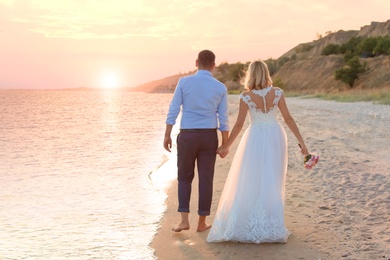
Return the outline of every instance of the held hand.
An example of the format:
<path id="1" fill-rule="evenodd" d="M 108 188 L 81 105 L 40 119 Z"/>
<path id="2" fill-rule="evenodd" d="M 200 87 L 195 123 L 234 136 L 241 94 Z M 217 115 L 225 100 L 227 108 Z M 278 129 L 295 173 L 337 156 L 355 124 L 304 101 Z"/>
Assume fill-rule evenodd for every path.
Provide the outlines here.
<path id="1" fill-rule="evenodd" d="M 166 138 L 165 136 L 163 145 L 165 149 L 166 150 L 169 152 L 171 152 L 170 148 L 171 149 L 172 147 L 172 140 L 170 136 L 167 137 Z"/>
<path id="2" fill-rule="evenodd" d="M 306 155 L 310 154 L 309 153 L 308 149 L 305 144 L 300 144 L 302 143 L 298 144 L 301 149 L 301 153 L 306 156 Z"/>
<path id="3" fill-rule="evenodd" d="M 228 154 L 229 152 L 229 148 L 225 145 L 221 145 L 217 150 L 217 154 L 219 154 L 221 158 L 225 158 Z"/>

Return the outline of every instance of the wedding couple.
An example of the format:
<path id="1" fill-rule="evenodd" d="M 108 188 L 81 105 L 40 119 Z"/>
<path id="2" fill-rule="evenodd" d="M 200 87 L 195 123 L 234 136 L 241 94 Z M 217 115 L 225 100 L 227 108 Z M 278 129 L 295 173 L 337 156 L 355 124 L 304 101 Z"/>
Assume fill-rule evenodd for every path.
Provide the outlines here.
<path id="1" fill-rule="evenodd" d="M 284 195 L 287 166 L 287 143 L 286 134 L 276 117 L 277 109 L 281 112 L 285 122 L 300 144 L 302 154 L 308 154 L 308 150 L 294 120 L 288 110 L 282 90 L 272 86 L 272 81 L 266 64 L 261 61 L 253 61 L 246 72 L 245 85 L 246 91 L 239 96 L 239 113 L 233 128 L 229 136 L 228 107 L 226 86 L 214 78 L 211 73 L 215 67 L 215 54 L 208 50 L 203 50 L 198 55 L 196 62 L 197 70 L 196 74 L 181 78 L 178 83 L 172 99 L 167 117 L 164 141 L 164 148 L 169 151 L 172 146 L 171 131 L 181 110 L 180 134 L 177 137 L 178 197 L 181 220 L 179 224 L 171 229 L 175 232 L 191 229 L 188 217 L 190 206 L 191 186 L 194 177 L 195 162 L 198 170 L 199 186 L 198 222 L 197 231 L 201 232 L 211 228 L 207 238 L 207 242 L 235 241 L 253 243 L 278 242 L 285 243 L 290 234 L 284 224 Z M 205 221 L 210 212 L 212 199 L 214 170 L 217 153 L 224 158 L 243 127 L 248 111 L 251 123 L 243 135 L 236 151 L 219 203 L 215 219 L 212 226 Z M 218 136 L 217 129 L 221 130 L 222 144 L 218 148 Z"/>

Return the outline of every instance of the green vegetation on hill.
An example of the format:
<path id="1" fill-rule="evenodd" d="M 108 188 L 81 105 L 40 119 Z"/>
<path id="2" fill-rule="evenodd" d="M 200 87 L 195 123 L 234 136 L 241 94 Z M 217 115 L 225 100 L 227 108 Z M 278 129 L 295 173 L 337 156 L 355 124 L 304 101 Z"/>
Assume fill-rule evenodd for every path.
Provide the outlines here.
<path id="1" fill-rule="evenodd" d="M 220 81 L 224 83 L 230 93 L 240 93 L 243 89 L 243 80 L 245 76 L 245 72 L 247 71 L 250 62 L 243 63 L 239 62 L 231 64 L 224 62 L 217 66 L 213 72 L 213 76 Z M 271 76 L 275 74 L 279 69 L 281 67 L 287 62 L 294 59 L 294 57 L 290 58 L 285 57 L 277 60 L 271 58 L 264 61 L 267 65 L 269 69 Z M 279 83 L 278 86 L 282 87 L 282 83 L 279 79 L 274 80 L 275 83 Z"/>
<path id="2" fill-rule="evenodd" d="M 275 86 L 281 87 L 287 96 L 312 96 L 348 101 L 377 100 L 384 104 L 390 104 L 389 88 L 390 76 L 390 20 L 383 22 L 373 22 L 369 25 L 361 27 L 360 31 L 343 31 L 331 32 L 326 35 L 310 42 L 300 44 L 288 51 L 277 59 L 271 59 L 264 60 L 267 64 Z M 238 94 L 244 90 L 242 82 L 250 62 L 239 62 L 231 64 L 224 62 L 217 66 L 213 73 L 215 77 L 226 85 L 229 93 Z M 163 79 L 153 81 L 136 87 L 131 91 L 158 92 L 173 92 L 180 77 L 194 74 L 195 70 L 187 73 L 174 75 Z"/>
<path id="3" fill-rule="evenodd" d="M 368 70 L 367 62 L 362 64 L 357 56 L 355 56 L 351 58 L 346 62 L 347 66 L 342 68 L 335 71 L 335 78 L 336 80 L 340 80 L 346 83 L 352 88 L 355 81 L 359 78 L 359 74 L 363 73 Z"/>
<path id="4" fill-rule="evenodd" d="M 377 37 L 369 37 L 365 38 L 361 37 L 354 37 L 350 39 L 347 43 L 341 45 L 333 44 L 329 44 L 323 49 L 321 54 L 326 56 L 333 54 L 343 54 L 346 66 L 342 68 L 335 71 L 335 79 L 346 83 L 352 88 L 355 81 L 359 78 L 359 74 L 363 73 L 369 69 L 366 62 L 362 64 L 358 58 L 366 58 L 378 56 L 383 55 L 390 55 L 390 36 L 379 36 Z"/>
<path id="5" fill-rule="evenodd" d="M 238 91 L 242 87 L 241 83 L 240 83 L 245 74 L 245 72 L 249 65 L 249 62 L 245 63 L 238 62 L 233 64 L 231 64 L 224 62 L 217 66 L 213 72 L 214 77 L 220 81 L 225 84 L 229 91 Z"/>
<path id="6" fill-rule="evenodd" d="M 346 59 L 348 59 L 354 56 L 359 56 L 365 58 L 369 57 L 373 57 L 381 55 L 390 55 L 390 36 L 380 36 L 376 37 L 369 37 L 365 38 L 361 37 L 354 37 L 350 39 L 347 43 L 341 45 L 333 44 L 328 44 L 322 51 L 321 55 L 340 54 L 344 54 Z"/>

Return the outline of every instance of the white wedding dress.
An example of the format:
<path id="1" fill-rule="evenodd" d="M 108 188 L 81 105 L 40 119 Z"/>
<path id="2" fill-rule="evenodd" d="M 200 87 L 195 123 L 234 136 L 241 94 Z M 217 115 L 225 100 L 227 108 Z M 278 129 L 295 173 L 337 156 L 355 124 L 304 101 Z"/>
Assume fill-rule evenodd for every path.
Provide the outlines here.
<path id="1" fill-rule="evenodd" d="M 235 154 L 220 200 L 214 222 L 207 238 L 208 242 L 234 241 L 252 243 L 286 243 L 290 233 L 284 225 L 284 204 L 285 182 L 287 167 L 287 143 L 286 134 L 283 128 L 279 123 L 276 115 L 278 108 L 278 103 L 282 95 L 282 89 L 270 87 L 260 90 L 254 90 L 241 94 L 240 98 L 248 105 L 251 124 L 246 130 L 242 137 Z"/>

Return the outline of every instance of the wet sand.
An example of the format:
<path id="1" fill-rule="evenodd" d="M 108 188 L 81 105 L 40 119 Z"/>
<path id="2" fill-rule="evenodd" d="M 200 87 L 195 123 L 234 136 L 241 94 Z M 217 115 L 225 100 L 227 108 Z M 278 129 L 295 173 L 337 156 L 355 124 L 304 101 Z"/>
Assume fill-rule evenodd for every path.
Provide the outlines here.
<path id="1" fill-rule="evenodd" d="M 168 197 L 166 201 L 167 209 L 161 221 L 161 226 L 151 244 L 158 259 L 371 259 L 390 259 L 390 106 L 376 105 L 367 102 L 345 103 L 313 99 L 287 98 L 287 104 L 301 131 L 311 152 L 320 155 L 320 163 L 312 170 L 304 169 L 295 138 L 284 124 L 288 136 L 289 152 L 289 165 L 287 175 L 285 216 L 286 226 L 292 234 L 286 244 L 277 244 L 209 243 L 205 242 L 209 230 L 201 233 L 196 232 L 197 216 L 197 177 L 195 177 L 191 201 L 190 230 L 176 233 L 170 230 L 179 220 L 177 209 L 177 189 L 175 180 L 167 191 Z M 225 159 L 217 158 L 214 186 L 213 204 L 208 222 L 212 223 L 224 183 L 239 140 L 238 138 Z M 233 127 L 238 111 L 238 95 L 229 95 L 230 122 Z"/>

